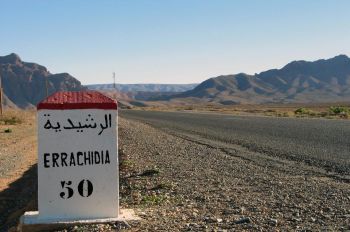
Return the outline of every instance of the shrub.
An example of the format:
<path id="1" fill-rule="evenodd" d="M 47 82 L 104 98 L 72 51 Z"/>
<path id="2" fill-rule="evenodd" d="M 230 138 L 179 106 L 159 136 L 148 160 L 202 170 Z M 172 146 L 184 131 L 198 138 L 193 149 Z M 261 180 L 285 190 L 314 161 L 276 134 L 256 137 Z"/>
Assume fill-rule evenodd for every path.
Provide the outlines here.
<path id="1" fill-rule="evenodd" d="M 337 115 L 346 115 L 350 113 L 350 109 L 349 107 L 337 106 L 333 106 L 329 108 L 329 112 L 332 114 Z"/>
<path id="2" fill-rule="evenodd" d="M 23 121 L 19 116 L 13 115 L 12 113 L 10 114 L 4 115 L 1 117 L 0 118 L 0 124 L 11 125 L 21 124 Z"/>
<path id="3" fill-rule="evenodd" d="M 5 125 L 13 125 L 22 123 L 22 120 L 17 117 L 13 116 L 14 117 L 6 118 L 5 117 L 4 123 L 5 121 Z"/>
<path id="4" fill-rule="evenodd" d="M 142 202 L 145 204 L 150 205 L 158 205 L 165 201 L 168 198 L 164 195 L 147 195 L 149 196 L 145 196 L 142 198 Z"/>
<path id="5" fill-rule="evenodd" d="M 309 109 L 305 108 L 299 108 L 293 112 L 298 115 L 305 115 L 310 114 L 311 111 Z"/>

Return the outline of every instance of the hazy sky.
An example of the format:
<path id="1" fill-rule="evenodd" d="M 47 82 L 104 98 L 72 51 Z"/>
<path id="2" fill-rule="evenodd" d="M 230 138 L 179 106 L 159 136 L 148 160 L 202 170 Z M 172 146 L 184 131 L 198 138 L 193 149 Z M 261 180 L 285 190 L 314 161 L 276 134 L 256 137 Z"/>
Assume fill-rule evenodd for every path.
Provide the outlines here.
<path id="1" fill-rule="evenodd" d="M 13 52 L 17 53 L 23 60 L 35 62 L 46 66 L 52 73 L 67 72 L 80 80 L 83 84 L 96 83 L 108 83 L 112 81 L 112 72 L 116 71 L 118 83 L 191 83 L 200 82 L 210 77 L 241 72 L 252 74 L 271 68 L 279 68 L 293 60 L 315 60 L 321 58 L 329 58 L 339 54 L 350 54 L 350 0 L 344 0 L 224 0 L 88 0 L 0 0 L 0 55 L 6 55 Z"/>

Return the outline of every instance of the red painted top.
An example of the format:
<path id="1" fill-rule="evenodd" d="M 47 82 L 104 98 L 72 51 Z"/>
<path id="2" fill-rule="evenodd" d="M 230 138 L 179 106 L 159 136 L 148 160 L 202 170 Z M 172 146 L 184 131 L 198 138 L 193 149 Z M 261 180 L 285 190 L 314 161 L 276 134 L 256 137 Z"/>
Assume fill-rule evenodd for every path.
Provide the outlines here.
<path id="1" fill-rule="evenodd" d="M 57 92 L 48 97 L 42 101 L 37 105 L 37 110 L 46 109 L 58 110 L 79 109 L 104 109 L 117 110 L 117 102 L 109 97 L 99 92 L 95 91 L 82 91 L 76 92 L 64 91 L 60 91 L 62 92 Z"/>

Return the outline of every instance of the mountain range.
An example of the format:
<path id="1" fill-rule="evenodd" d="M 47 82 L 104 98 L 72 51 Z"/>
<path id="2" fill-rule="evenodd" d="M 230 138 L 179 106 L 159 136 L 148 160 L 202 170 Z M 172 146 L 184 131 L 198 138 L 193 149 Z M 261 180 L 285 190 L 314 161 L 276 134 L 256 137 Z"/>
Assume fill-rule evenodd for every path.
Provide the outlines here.
<path id="1" fill-rule="evenodd" d="M 242 73 L 231 75 L 220 76 L 206 80 L 193 89 L 182 93 L 161 97 L 157 100 L 198 101 L 220 103 L 226 105 L 248 103 L 278 103 L 301 102 L 305 103 L 316 102 L 325 102 L 350 101 L 350 58 L 345 55 L 339 55 L 333 58 L 317 60 L 312 62 L 306 61 L 294 61 L 286 65 L 280 69 L 273 69 L 253 75 Z"/>
<path id="2" fill-rule="evenodd" d="M 12 54 L 5 56 L 0 56 L 0 75 L 2 82 L 4 101 L 5 105 L 11 107 L 28 108 L 32 108 L 39 102 L 46 97 L 46 85 L 48 90 L 49 95 L 57 91 L 63 90 L 68 91 L 77 91 L 86 89 L 79 81 L 67 73 L 51 74 L 45 67 L 35 63 L 23 62 L 17 54 L 12 53 Z"/>
<path id="3" fill-rule="evenodd" d="M 315 61 L 292 61 L 280 69 L 273 69 L 253 75 L 242 73 L 231 75 L 224 75 L 208 79 L 199 84 L 117 84 L 117 94 L 113 88 L 113 84 L 100 84 L 84 86 L 76 79 L 67 73 L 52 74 L 42 65 L 22 61 L 18 55 L 12 54 L 0 57 L 0 71 L 4 92 L 4 104 L 11 107 L 28 108 L 33 107 L 39 102 L 46 97 L 46 85 L 50 94 L 60 90 L 75 91 L 90 89 L 101 91 L 132 104 L 142 105 L 147 101 L 169 103 L 191 104 L 196 103 L 211 103 L 227 105 L 240 104 L 281 103 L 300 103 L 341 102 L 350 101 L 350 58 L 345 55 L 339 55 L 329 59 L 322 59 Z"/>

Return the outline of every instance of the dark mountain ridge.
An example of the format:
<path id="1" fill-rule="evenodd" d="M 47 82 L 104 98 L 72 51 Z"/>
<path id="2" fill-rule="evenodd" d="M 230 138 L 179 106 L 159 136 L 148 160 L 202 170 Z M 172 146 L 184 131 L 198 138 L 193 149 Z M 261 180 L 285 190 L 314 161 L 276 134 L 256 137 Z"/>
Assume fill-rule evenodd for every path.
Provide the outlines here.
<path id="1" fill-rule="evenodd" d="M 233 104 L 246 103 L 263 103 L 304 102 L 322 102 L 345 101 L 350 100 L 350 58 L 345 55 L 340 55 L 333 58 L 327 59 L 323 59 L 311 62 L 307 61 L 294 61 L 286 65 L 280 69 L 273 69 L 253 75 L 242 73 L 234 75 L 228 75 L 211 78 L 203 82 L 192 90 L 183 93 L 165 97 L 163 99 L 171 100 L 172 99 L 191 98 L 200 99 L 209 102 L 225 103 L 230 102 Z"/>
<path id="2" fill-rule="evenodd" d="M 34 106 L 39 102 L 46 97 L 46 80 L 49 94 L 62 90 L 71 91 L 77 91 L 86 89 L 79 81 L 67 73 L 52 74 L 43 66 L 35 63 L 23 62 L 17 54 L 12 53 L 12 54 L 5 56 L 0 56 L 0 75 L 2 79 L 2 83 L 5 97 L 4 98 L 13 103 L 20 108 L 29 108 Z"/>

